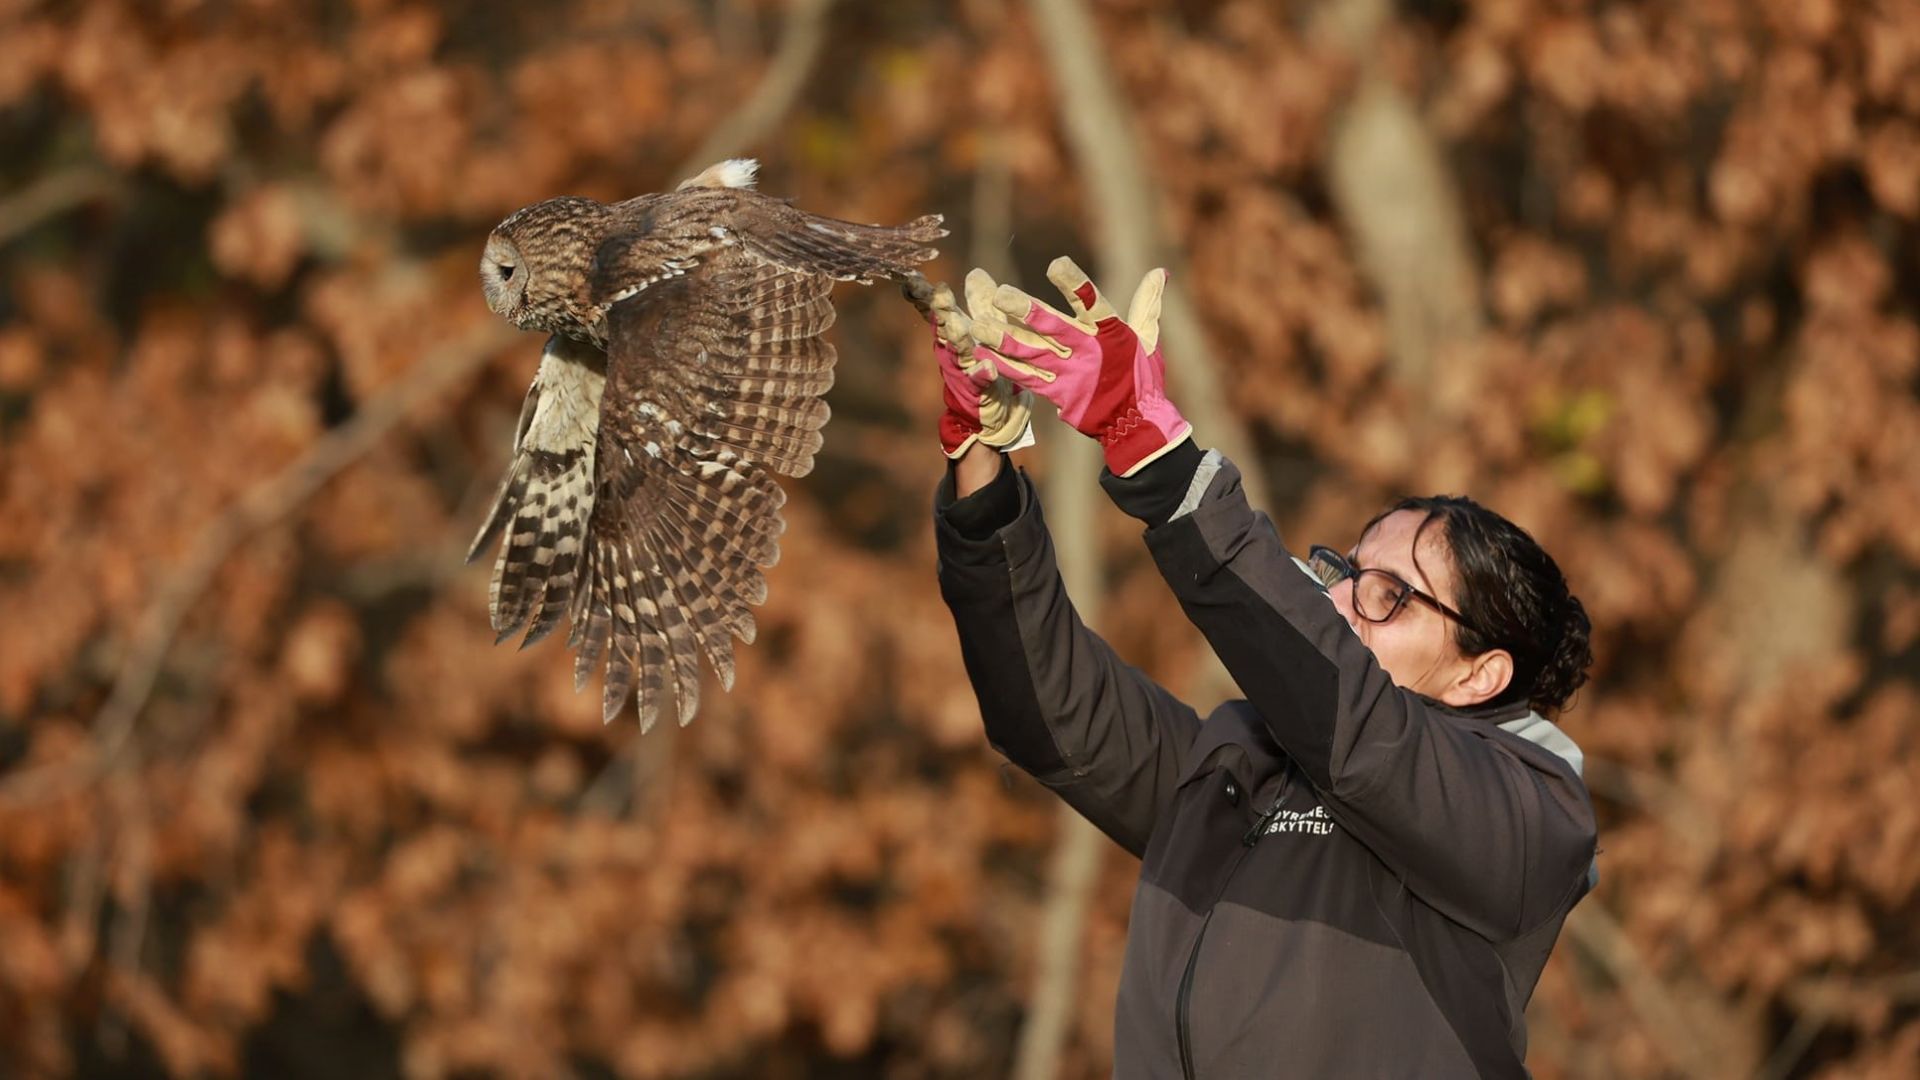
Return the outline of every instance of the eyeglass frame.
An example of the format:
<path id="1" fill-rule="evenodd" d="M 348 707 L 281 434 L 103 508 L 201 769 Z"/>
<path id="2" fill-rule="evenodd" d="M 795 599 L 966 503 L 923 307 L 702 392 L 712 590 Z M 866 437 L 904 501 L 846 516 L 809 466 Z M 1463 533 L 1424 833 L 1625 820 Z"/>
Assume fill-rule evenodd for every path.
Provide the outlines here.
<path id="1" fill-rule="evenodd" d="M 1375 625 L 1387 623 L 1403 609 L 1409 596 L 1418 600 L 1469 630 L 1479 633 L 1464 615 L 1407 581 L 1395 572 L 1381 567 L 1359 567 L 1351 559 L 1324 545 L 1311 545 L 1307 561 L 1310 568 L 1316 561 L 1337 572 L 1338 576 L 1329 582 L 1318 571 L 1313 575 L 1329 589 L 1343 581 L 1353 579 L 1356 583 L 1355 613 Z M 1382 574 L 1401 588 L 1387 615 L 1376 619 L 1361 610 L 1358 600 L 1358 579 L 1368 573 Z"/>

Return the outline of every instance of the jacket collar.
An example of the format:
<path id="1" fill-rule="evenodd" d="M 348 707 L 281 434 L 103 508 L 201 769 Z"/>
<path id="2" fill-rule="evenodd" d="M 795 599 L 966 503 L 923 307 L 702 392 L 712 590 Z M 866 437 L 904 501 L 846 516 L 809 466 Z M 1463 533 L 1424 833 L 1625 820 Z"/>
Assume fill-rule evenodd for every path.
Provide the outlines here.
<path id="1" fill-rule="evenodd" d="M 1559 727 L 1536 712 L 1528 710 L 1524 715 L 1498 724 L 1501 729 L 1534 743 L 1562 758 L 1571 766 L 1576 775 L 1583 777 L 1584 755 L 1579 746 Z"/>
<path id="2" fill-rule="evenodd" d="M 1491 724 L 1540 746 L 1566 761 L 1578 776 L 1584 777 L 1584 754 L 1578 745 L 1555 724 L 1523 702 L 1463 709 L 1458 709 L 1423 696 L 1423 700 L 1436 710 L 1463 718 Z"/>

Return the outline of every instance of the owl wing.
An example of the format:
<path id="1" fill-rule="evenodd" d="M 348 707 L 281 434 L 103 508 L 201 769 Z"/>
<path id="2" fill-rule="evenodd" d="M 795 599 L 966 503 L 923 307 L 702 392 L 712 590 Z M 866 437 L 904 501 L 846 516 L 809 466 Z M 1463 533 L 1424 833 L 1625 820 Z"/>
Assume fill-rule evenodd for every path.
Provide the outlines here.
<path id="1" fill-rule="evenodd" d="M 904 278 L 938 253 L 930 244 L 946 235 L 941 214 L 926 215 L 901 226 L 866 225 L 814 214 L 751 189 L 719 187 L 699 187 L 614 207 L 619 224 L 609 229 L 595 254 L 589 274 L 590 295 L 595 304 L 615 304 L 679 278 L 707 260 L 742 252 L 796 274 L 822 274 L 834 280 L 870 283 L 877 278 Z"/>
<path id="2" fill-rule="evenodd" d="M 877 278 L 904 278 L 920 264 L 937 256 L 932 242 L 946 235 L 941 214 L 926 215 L 900 226 L 866 225 L 814 214 L 756 192 L 738 192 L 739 204 L 733 216 L 733 236 L 755 257 L 798 272 L 823 273 L 835 279 L 866 284 Z"/>
<path id="3" fill-rule="evenodd" d="M 569 606 L 580 565 L 588 519 L 592 509 L 595 450 L 606 368 L 606 354 L 594 346 L 554 334 L 546 343 L 535 378 L 524 400 L 510 464 L 488 516 L 467 555 L 469 563 L 504 534 L 489 591 L 490 617 L 499 642 L 528 627 L 523 647 L 550 633 Z"/>
<path id="4" fill-rule="evenodd" d="M 584 577 L 575 591 L 572 630 L 578 683 L 604 658 L 607 669 L 602 711 L 609 720 L 636 694 L 643 730 L 658 718 L 664 688 L 672 684 L 682 725 L 698 708 L 700 657 L 704 656 L 727 689 L 733 679 L 733 637 L 752 642 L 756 625 L 750 608 L 765 598 L 764 568 L 776 562 L 785 496 L 774 477 L 810 472 L 830 411 L 820 396 L 832 385 L 835 350 L 821 335 L 834 320 L 827 273 L 799 273 L 734 250 L 713 252 L 688 272 L 661 282 L 610 309 L 608 377 L 601 409 Z"/>

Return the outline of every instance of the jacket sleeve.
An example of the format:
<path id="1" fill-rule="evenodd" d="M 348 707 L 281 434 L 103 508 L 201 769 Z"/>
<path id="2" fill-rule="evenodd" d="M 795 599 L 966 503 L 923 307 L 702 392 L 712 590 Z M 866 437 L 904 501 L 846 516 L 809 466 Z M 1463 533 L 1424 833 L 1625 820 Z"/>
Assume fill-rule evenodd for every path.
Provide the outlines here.
<path id="1" fill-rule="evenodd" d="M 1211 452 L 1175 517 L 1146 531 L 1148 547 L 1191 621 L 1200 629 L 1287 754 L 1303 768 L 1337 822 L 1388 864 L 1417 896 L 1457 922 L 1492 940 L 1508 941 L 1558 913 L 1575 889 L 1583 888 L 1595 845 L 1595 820 L 1584 786 L 1567 763 L 1503 736 L 1493 724 L 1462 723 L 1394 683 L 1314 581 L 1299 569 L 1268 517 L 1249 508 L 1236 467 Z M 1107 489 L 1127 510 L 1128 486 L 1108 478 Z"/>
<path id="2" fill-rule="evenodd" d="M 1133 854 L 1142 856 L 1159 814 L 1170 802 L 1200 723 L 1197 713 L 1138 670 L 1120 660 L 1108 644 L 1083 624 L 1067 595 L 1056 564 L 1053 546 L 1030 481 L 1008 465 L 999 482 L 1017 484 L 1017 509 L 1012 521 L 980 539 L 970 539 L 954 522 L 968 507 L 955 508 L 951 476 L 936 495 L 935 523 L 941 592 L 953 615 L 966 668 L 977 697 L 990 744 Z"/>

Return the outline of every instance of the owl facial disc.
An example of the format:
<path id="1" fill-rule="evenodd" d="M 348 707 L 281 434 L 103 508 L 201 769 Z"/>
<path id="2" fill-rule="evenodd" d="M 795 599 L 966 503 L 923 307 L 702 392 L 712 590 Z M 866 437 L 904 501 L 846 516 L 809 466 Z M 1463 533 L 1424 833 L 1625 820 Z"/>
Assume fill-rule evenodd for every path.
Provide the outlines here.
<path id="1" fill-rule="evenodd" d="M 512 321 L 516 311 L 524 297 L 530 275 L 513 243 L 497 233 L 488 239 L 480 265 L 480 274 L 487 304 L 492 311 Z"/>

